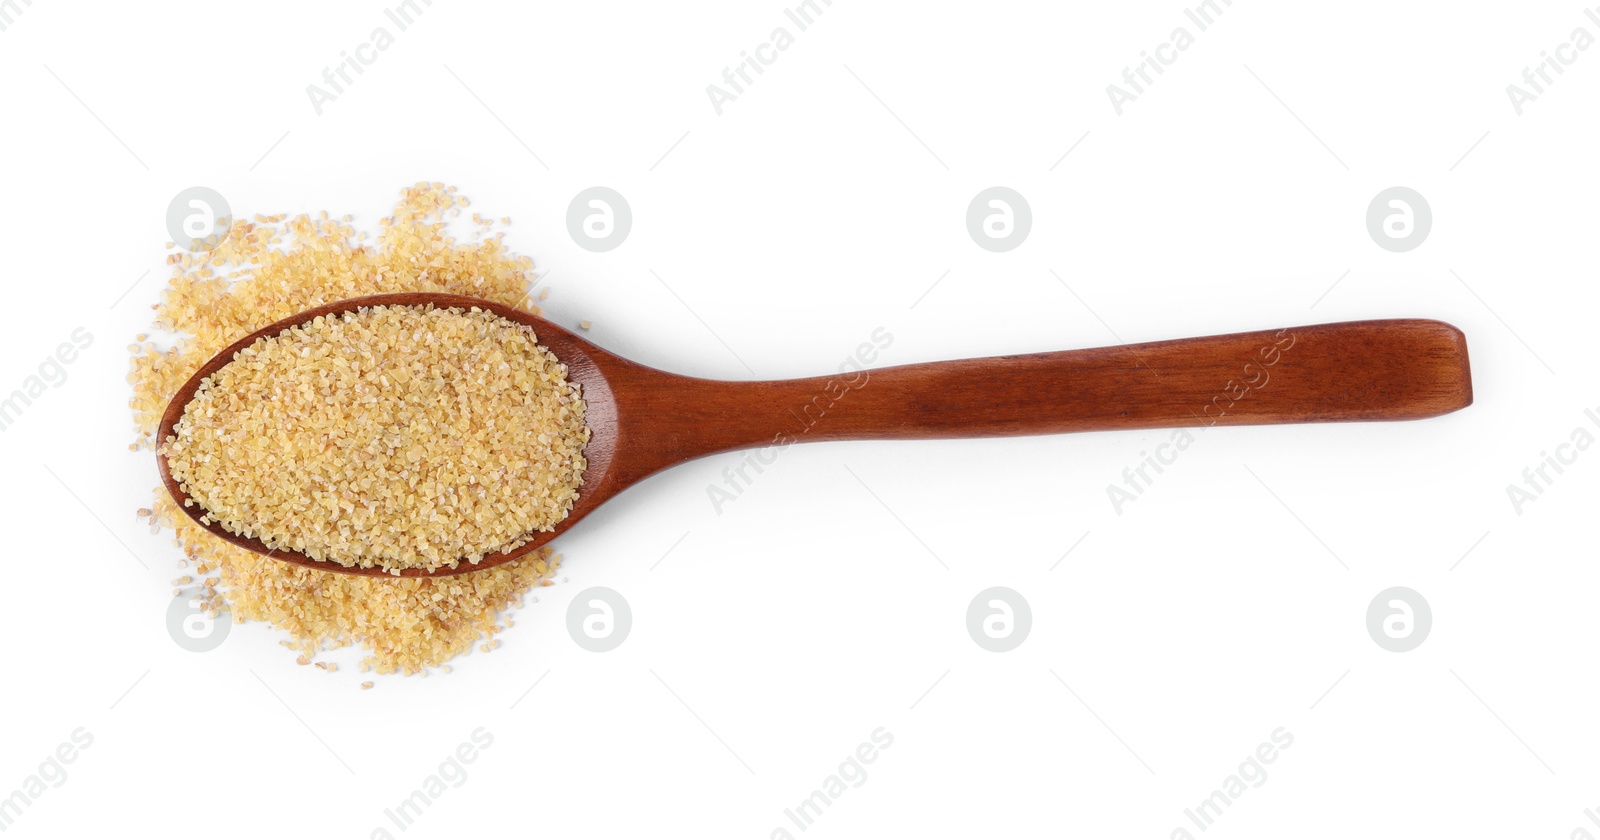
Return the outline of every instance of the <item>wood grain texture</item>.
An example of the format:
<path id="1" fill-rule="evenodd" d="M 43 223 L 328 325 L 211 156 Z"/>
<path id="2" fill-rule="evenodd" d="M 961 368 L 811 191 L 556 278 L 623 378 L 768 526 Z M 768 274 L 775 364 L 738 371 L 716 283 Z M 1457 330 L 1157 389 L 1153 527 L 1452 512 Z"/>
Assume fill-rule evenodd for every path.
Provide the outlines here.
<path id="1" fill-rule="evenodd" d="M 811 441 L 1009 436 L 1101 430 L 1351 421 L 1410 420 L 1442 415 L 1472 404 L 1467 346 L 1462 332 L 1443 322 L 1411 319 L 1328 324 L 1113 347 L 905 365 L 809 379 L 739 382 L 705 380 L 659 371 L 617 356 L 540 317 L 493 302 L 460 296 L 416 293 L 363 297 L 322 306 L 265 327 L 231 345 L 202 367 L 175 396 L 163 415 L 157 440 L 166 441 L 201 382 L 254 341 L 317 317 L 374 305 L 478 307 L 533 328 L 541 343 L 569 367 L 569 378 L 582 386 L 592 437 L 584 452 L 589 463 L 579 501 L 555 531 L 539 535 L 511 552 L 487 555 L 480 564 L 430 573 L 436 576 L 464 573 L 514 560 L 549 542 L 626 488 L 661 469 L 717 452 Z M 269 548 L 212 523 L 202 526 L 234 545 L 300 565 L 339 573 L 384 575 L 380 569 L 351 568 Z M 182 507 L 188 498 L 171 476 L 165 458 L 157 456 L 162 481 Z M 182 508 L 197 521 L 204 511 L 192 504 Z M 403 576 L 428 576 L 429 572 L 406 570 Z"/>

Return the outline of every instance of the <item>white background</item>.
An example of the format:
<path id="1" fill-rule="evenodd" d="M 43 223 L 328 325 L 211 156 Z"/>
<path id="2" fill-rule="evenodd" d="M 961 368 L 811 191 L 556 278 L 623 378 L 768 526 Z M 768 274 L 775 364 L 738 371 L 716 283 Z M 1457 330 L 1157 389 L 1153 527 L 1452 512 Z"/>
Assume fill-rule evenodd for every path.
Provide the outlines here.
<path id="1" fill-rule="evenodd" d="M 0 435 L 9 559 L 0 619 L 7 639 L 0 795 L 7 794 L 79 726 L 95 741 L 7 832 L 37 838 L 201 831 L 239 837 L 365 837 L 380 825 L 406 837 L 656 835 L 766 838 L 812 790 L 880 726 L 895 740 L 805 836 L 1168 836 L 1253 750 L 1281 726 L 1295 741 L 1205 834 L 1218 837 L 1568 837 L 1600 802 L 1596 749 L 1593 519 L 1600 455 L 1585 454 L 1519 515 L 1505 492 L 1600 406 L 1592 341 L 1599 48 L 1587 51 L 1518 117 L 1504 88 L 1588 21 L 1579 4 L 1235 4 L 1200 34 L 1178 4 L 834 4 L 719 117 L 704 89 L 787 20 L 781 3 L 493 4 L 438 0 L 319 117 L 305 88 L 387 22 L 383 3 L 31 3 L 0 32 L 3 269 L 13 318 L 4 339 L 0 392 L 9 393 L 79 326 L 95 337 L 69 374 Z M 1166 431 L 980 441 L 795 446 L 719 515 L 705 491 L 739 455 L 697 461 L 644 482 L 560 540 L 566 580 L 521 612 L 499 651 L 458 661 L 452 675 L 385 679 L 365 693 L 352 663 L 334 675 L 295 665 L 270 628 L 246 624 L 209 654 L 181 650 L 164 625 L 178 553 L 134 519 L 157 481 L 151 454 L 129 452 L 125 345 L 145 327 L 164 279 L 165 206 L 182 187 L 216 188 L 239 214 L 326 209 L 371 223 L 418 179 L 456 183 L 485 214 L 515 218 L 508 241 L 547 274 L 552 319 L 592 321 L 595 342 L 665 370 L 732 379 L 825 374 L 880 326 L 895 336 L 880 364 L 1071 348 L 1353 319 L 1424 316 L 1453 322 L 1469 336 L 1477 403 L 1426 422 L 1211 430 L 1120 516 L 1105 493 Z M 605 655 L 579 650 L 564 629 L 567 603 L 595 584 L 623 592 L 634 612 L 632 636 Z M 978 249 L 963 227 L 968 201 L 994 184 L 1019 190 L 1034 212 L 1031 237 L 1008 254 Z M 1015 652 L 985 653 L 966 634 L 967 603 L 988 586 L 1011 586 L 1032 604 L 1033 632 Z M 565 229 L 567 202 L 596 184 L 622 192 L 635 214 L 630 239 L 608 254 L 580 250 Z M 1379 249 L 1364 228 L 1368 201 L 1395 184 L 1419 190 L 1435 215 L 1430 238 L 1408 254 Z M 1383 651 L 1364 629 L 1372 596 L 1400 584 L 1432 605 L 1432 634 L 1412 653 Z M 480 726 L 494 742 L 406 833 L 383 817 Z M 1182 24 L 1196 41 L 1119 117 L 1104 90 Z"/>

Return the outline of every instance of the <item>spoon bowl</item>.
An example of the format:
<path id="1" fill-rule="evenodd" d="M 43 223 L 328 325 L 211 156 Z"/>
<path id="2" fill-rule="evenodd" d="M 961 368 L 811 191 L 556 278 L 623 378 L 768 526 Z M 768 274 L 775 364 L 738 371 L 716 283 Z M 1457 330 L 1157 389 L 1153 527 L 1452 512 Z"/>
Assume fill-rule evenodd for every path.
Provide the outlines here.
<path id="1" fill-rule="evenodd" d="M 510 551 L 487 553 L 478 564 L 459 562 L 456 568 L 398 570 L 399 577 L 447 576 L 483 569 L 511 562 L 536 550 L 582 518 L 621 488 L 598 492 L 612 483 L 618 410 L 606 371 L 620 373 L 633 364 L 589 343 L 571 332 L 526 311 L 484 299 L 437 293 L 398 293 L 346 299 L 311 309 L 268 325 L 234 342 L 205 363 L 178 391 L 162 414 L 157 438 L 162 444 L 176 434 L 176 427 L 203 381 L 233 360 L 235 354 L 264 337 L 274 336 L 319 317 L 338 315 L 372 306 L 433 306 L 437 308 L 482 309 L 533 329 L 540 345 L 552 352 L 568 369 L 568 380 L 578 385 L 586 405 L 585 420 L 592 437 L 583 452 L 587 463 L 578 499 L 554 531 L 535 533 L 528 541 Z M 320 570 L 370 576 L 397 576 L 379 567 L 346 566 L 330 560 L 317 560 L 295 551 L 270 548 L 259 539 L 234 533 L 215 520 L 202 522 L 205 510 L 191 499 L 171 473 L 165 453 L 158 446 L 157 459 L 162 482 L 182 510 L 205 529 L 236 546 L 283 561 Z"/>
<path id="2" fill-rule="evenodd" d="M 1130 345 L 852 370 L 816 378 L 745 382 L 705 380 L 656 370 L 608 352 L 554 323 L 514 307 L 471 297 L 431 293 L 399 293 L 340 300 L 276 321 L 238 340 L 204 364 L 173 397 L 162 417 L 156 440 L 164 446 L 202 382 L 256 341 L 314 319 L 378 305 L 482 309 L 533 329 L 539 342 L 568 368 L 568 379 L 580 386 L 591 436 L 583 452 L 587 463 L 577 502 L 553 531 L 535 533 L 521 546 L 452 568 L 399 570 L 400 577 L 448 576 L 489 568 L 521 558 L 563 534 L 612 497 L 659 470 L 706 455 L 746 448 L 781 449 L 796 442 L 1005 436 L 1086 431 L 1262 424 L 1423 419 L 1462 409 L 1473 401 L 1465 336 L 1449 323 L 1418 319 L 1349 322 Z M 394 576 L 392 572 L 315 559 L 230 532 L 217 521 L 201 522 L 204 511 L 175 480 L 158 445 L 158 467 L 164 485 L 183 511 L 208 531 L 240 548 L 310 568 L 346 574 Z"/>

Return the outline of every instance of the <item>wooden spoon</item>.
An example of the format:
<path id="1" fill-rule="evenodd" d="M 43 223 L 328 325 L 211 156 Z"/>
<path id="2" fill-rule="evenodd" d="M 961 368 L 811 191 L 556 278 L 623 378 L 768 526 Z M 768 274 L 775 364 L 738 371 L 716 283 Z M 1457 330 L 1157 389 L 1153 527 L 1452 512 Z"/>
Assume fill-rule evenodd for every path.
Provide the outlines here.
<path id="1" fill-rule="evenodd" d="M 255 341 L 318 317 L 375 305 L 478 307 L 530 327 L 582 387 L 591 435 L 581 496 L 563 522 L 510 552 L 488 554 L 479 564 L 460 563 L 456 569 L 403 570 L 401 576 L 447 576 L 495 566 L 528 554 L 566 531 L 612 497 L 659 470 L 703 456 L 731 450 L 813 441 L 985 437 L 1105 430 L 1431 418 L 1463 408 L 1473 402 L 1466 342 L 1460 330 L 1443 322 L 1413 319 L 1351 322 L 1101 348 L 905 365 L 807 379 L 733 382 L 705 380 L 659 371 L 619 357 L 542 318 L 499 303 L 447 294 L 405 293 L 348 299 L 312 309 L 252 332 L 209 360 L 175 395 L 162 417 L 158 441 L 167 441 L 201 382 Z M 202 526 L 233 545 L 306 567 L 347 574 L 388 575 L 383 569 L 350 567 L 267 546 L 211 523 Z M 164 456 L 157 456 L 163 482 L 181 508 L 198 522 L 203 512 L 173 479 Z"/>

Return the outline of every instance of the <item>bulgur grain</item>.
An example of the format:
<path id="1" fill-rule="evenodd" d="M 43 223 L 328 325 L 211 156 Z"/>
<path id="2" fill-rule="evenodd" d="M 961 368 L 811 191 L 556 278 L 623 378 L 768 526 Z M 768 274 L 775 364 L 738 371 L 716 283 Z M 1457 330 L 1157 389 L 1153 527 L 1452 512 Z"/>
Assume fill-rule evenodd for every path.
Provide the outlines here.
<path id="1" fill-rule="evenodd" d="M 460 242 L 447 234 L 439 203 L 456 189 L 422 183 L 404 189 L 393 213 L 382 220 L 376 241 L 343 222 L 319 228 L 309 216 L 255 215 L 253 224 L 235 220 L 212 253 L 225 261 L 220 271 L 207 264 L 185 264 L 182 254 L 171 254 L 172 276 L 156 310 L 155 328 L 180 337 L 166 351 L 147 343 L 131 359 L 132 407 L 142 449 L 150 449 L 166 403 L 203 363 L 238 338 L 272 322 L 319 305 L 353 297 L 394 292 L 437 292 L 469 295 L 540 313 L 529 293 L 532 259 L 507 252 L 500 238 Z M 522 603 L 522 594 L 556 572 L 561 560 L 546 547 L 510 563 L 449 578 L 364 577 L 320 571 L 269 559 L 224 542 L 179 511 L 163 488 L 156 487 L 153 509 L 156 522 L 175 531 L 175 538 L 209 587 L 203 607 L 212 615 L 228 610 L 235 622 L 264 621 L 287 633 L 286 648 L 307 654 L 357 643 L 370 653 L 356 662 L 362 672 L 417 673 L 470 650 L 503 611 Z"/>
<path id="2" fill-rule="evenodd" d="M 173 476 L 196 503 L 227 530 L 317 559 L 389 571 L 450 568 L 520 546 L 535 532 L 553 530 L 576 501 L 585 465 L 582 450 L 590 435 L 583 421 L 584 405 L 555 355 L 538 345 L 533 329 L 486 311 L 376 305 L 313 321 L 258 340 L 202 383 L 163 449 Z"/>

